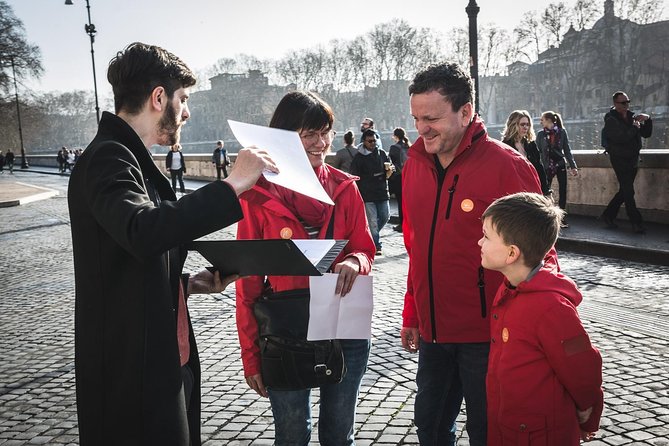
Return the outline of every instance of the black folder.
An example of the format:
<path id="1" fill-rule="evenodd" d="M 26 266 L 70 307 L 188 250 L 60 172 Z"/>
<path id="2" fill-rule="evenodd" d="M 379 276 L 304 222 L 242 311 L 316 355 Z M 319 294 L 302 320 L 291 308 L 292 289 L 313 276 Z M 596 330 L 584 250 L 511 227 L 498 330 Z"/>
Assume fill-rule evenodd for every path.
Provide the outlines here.
<path id="1" fill-rule="evenodd" d="M 291 239 L 272 239 L 260 240 L 254 239 L 252 240 L 234 240 L 194 241 L 188 248 L 192 250 L 196 250 L 213 265 L 213 269 L 219 270 L 223 277 L 234 274 L 238 274 L 242 276 L 256 275 L 269 276 L 317 276 L 325 274 L 349 240 L 336 240 L 333 246 L 322 258 L 311 261 Z M 300 240 L 300 243 L 308 244 L 317 240 Z"/>

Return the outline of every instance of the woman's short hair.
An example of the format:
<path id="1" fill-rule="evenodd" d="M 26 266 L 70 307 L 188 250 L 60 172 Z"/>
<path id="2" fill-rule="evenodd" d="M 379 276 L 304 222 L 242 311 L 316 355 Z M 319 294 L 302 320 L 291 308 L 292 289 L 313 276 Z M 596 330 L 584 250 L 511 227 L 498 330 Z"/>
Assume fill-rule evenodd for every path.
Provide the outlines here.
<path id="1" fill-rule="evenodd" d="M 301 130 L 309 130 L 332 129 L 334 122 L 334 114 L 331 107 L 319 96 L 315 93 L 307 91 L 294 91 L 286 94 L 278 104 L 270 121 L 269 127 L 298 131 Z"/>

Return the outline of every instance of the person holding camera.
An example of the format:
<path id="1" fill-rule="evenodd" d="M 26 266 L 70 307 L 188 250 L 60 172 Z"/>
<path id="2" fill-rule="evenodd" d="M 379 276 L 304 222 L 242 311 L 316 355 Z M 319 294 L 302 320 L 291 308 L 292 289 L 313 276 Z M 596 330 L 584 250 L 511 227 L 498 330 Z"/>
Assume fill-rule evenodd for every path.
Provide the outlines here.
<path id="1" fill-rule="evenodd" d="M 634 185 L 634 181 L 638 171 L 640 150 L 642 145 L 641 138 L 649 138 L 652 133 L 652 121 L 649 115 L 644 113 L 635 114 L 629 110 L 630 100 L 626 92 L 618 91 L 613 94 L 613 105 L 608 113 L 604 116 L 605 125 L 602 132 L 602 138 L 606 145 L 606 149 L 619 184 L 619 190 L 610 201 L 600 218 L 610 229 L 617 228 L 615 221 L 621 205 L 625 203 L 625 209 L 635 233 L 645 233 L 641 214 L 636 207 Z"/>

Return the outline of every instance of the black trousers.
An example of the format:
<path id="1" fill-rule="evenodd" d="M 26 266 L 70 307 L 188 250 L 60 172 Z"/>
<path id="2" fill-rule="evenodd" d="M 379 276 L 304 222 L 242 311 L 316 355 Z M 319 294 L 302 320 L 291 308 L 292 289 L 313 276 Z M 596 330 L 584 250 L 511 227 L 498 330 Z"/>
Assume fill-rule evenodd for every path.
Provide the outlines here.
<path id="1" fill-rule="evenodd" d="M 221 180 L 221 174 L 223 171 L 224 178 L 227 178 L 228 176 L 227 169 L 225 165 L 219 165 L 221 166 L 216 166 L 217 174 L 217 179 L 220 180 Z"/>
<path id="2" fill-rule="evenodd" d="M 567 195 L 567 174 L 566 167 L 558 167 L 557 172 L 554 174 L 557 178 L 559 187 L 559 206 L 562 210 L 566 209 Z M 554 176 L 547 172 L 547 180 L 548 188 L 550 189 Z"/>
<path id="3" fill-rule="evenodd" d="M 183 169 L 174 170 L 170 169 L 170 174 L 172 183 L 172 187 L 175 192 L 176 192 L 177 180 L 178 180 L 180 187 L 180 191 L 181 193 L 185 193 L 185 188 L 183 180 Z"/>
<path id="4" fill-rule="evenodd" d="M 642 223 L 642 217 L 636 206 L 635 197 L 634 183 L 638 170 L 636 160 L 631 160 L 619 159 L 611 156 L 610 160 L 619 184 L 619 190 L 613 197 L 609 203 L 603 214 L 613 220 L 617 217 L 620 206 L 624 203 L 626 212 L 629 220 L 636 225 Z"/>

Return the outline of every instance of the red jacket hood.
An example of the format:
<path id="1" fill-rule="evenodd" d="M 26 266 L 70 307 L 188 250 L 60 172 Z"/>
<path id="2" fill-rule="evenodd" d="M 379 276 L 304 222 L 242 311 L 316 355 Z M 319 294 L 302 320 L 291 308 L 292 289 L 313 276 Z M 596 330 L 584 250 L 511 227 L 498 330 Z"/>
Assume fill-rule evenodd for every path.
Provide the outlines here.
<path id="1" fill-rule="evenodd" d="M 576 307 L 582 302 L 582 296 L 576 285 L 570 278 L 559 272 L 555 265 L 544 265 L 537 273 L 528 280 L 522 282 L 514 289 L 509 283 L 507 279 L 504 279 L 504 285 L 513 291 L 507 294 L 502 293 L 495 299 L 494 306 L 504 299 L 509 298 L 518 294 L 528 294 L 537 293 L 543 295 L 550 293 L 557 293 Z"/>

